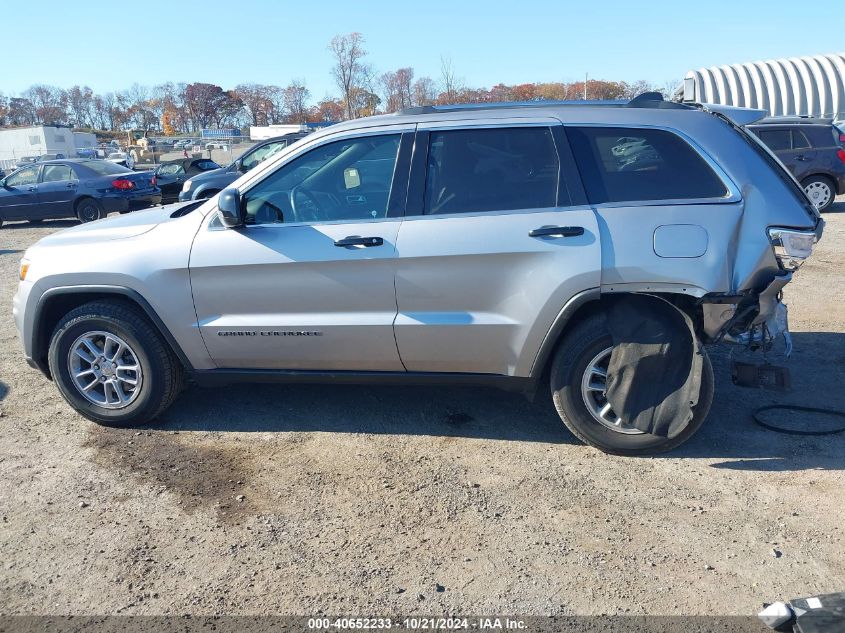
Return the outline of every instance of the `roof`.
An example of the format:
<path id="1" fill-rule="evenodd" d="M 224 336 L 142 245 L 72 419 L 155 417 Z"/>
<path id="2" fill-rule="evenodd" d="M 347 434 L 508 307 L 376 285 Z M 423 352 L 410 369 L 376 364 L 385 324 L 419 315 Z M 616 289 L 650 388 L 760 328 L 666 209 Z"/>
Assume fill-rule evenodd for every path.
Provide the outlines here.
<path id="1" fill-rule="evenodd" d="M 538 119 L 556 119 L 564 123 L 575 124 L 635 125 L 640 124 L 660 125 L 675 117 L 709 111 L 722 115 L 740 125 L 746 125 L 761 119 L 766 113 L 762 110 L 705 104 L 681 103 L 666 100 L 658 93 L 645 93 L 629 101 L 541 101 L 439 105 L 410 108 L 393 113 L 355 119 L 339 123 L 311 135 L 315 139 L 343 132 L 375 127 L 396 126 L 477 119 L 503 120 Z"/>
<path id="2" fill-rule="evenodd" d="M 766 109 L 772 116 L 785 115 L 808 115 L 838 118 L 845 118 L 845 52 L 800 57 L 782 58 L 710 67 L 687 71 L 685 82 L 692 81 L 694 94 L 684 95 L 694 101 Z M 682 87 L 678 92 L 687 92 Z"/>

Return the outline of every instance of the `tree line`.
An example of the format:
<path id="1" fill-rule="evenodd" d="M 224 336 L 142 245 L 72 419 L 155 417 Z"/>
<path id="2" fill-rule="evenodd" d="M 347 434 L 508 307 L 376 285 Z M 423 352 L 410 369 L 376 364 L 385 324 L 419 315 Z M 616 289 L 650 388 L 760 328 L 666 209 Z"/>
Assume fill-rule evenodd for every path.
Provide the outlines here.
<path id="1" fill-rule="evenodd" d="M 334 63 L 331 72 L 339 94 L 314 101 L 304 79 L 295 79 L 285 86 L 250 83 L 227 89 L 211 83 L 165 83 L 151 87 L 135 84 L 126 90 L 97 94 L 90 87 L 75 85 L 68 89 L 40 84 L 32 86 L 17 96 L 7 96 L 0 92 L 0 126 L 65 125 L 83 129 L 112 130 L 138 129 L 168 135 L 195 133 L 204 128 L 244 128 L 248 126 L 287 123 L 331 122 L 396 111 L 410 107 L 438 104 L 549 100 L 602 99 L 629 99 L 643 92 L 653 90 L 668 93 L 670 86 L 658 86 L 643 80 L 634 82 L 596 80 L 567 82 L 524 83 L 513 85 L 498 84 L 488 88 L 470 87 L 457 74 L 449 58 L 441 58 L 440 77 L 417 76 L 411 66 L 379 73 L 368 61 L 364 37 L 359 33 L 334 36 L 328 47 Z"/>

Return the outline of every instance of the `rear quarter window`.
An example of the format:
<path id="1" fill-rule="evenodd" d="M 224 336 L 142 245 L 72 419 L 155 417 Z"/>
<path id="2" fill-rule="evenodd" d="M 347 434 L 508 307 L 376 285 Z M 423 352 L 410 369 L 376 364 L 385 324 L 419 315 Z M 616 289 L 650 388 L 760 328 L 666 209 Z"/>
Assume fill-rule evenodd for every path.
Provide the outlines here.
<path id="1" fill-rule="evenodd" d="M 726 186 L 700 154 L 679 136 L 667 130 L 606 127 L 568 127 L 567 131 L 590 203 L 709 199 L 726 197 L 728 193 Z"/>

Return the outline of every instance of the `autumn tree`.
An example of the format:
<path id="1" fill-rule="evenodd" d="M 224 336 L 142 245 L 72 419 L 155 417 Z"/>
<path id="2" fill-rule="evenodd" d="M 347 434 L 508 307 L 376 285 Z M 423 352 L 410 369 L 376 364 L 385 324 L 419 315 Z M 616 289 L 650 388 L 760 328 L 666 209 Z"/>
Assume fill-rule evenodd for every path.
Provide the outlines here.
<path id="1" fill-rule="evenodd" d="M 211 123 L 215 121 L 218 115 L 217 111 L 226 106 L 230 99 L 229 95 L 218 85 L 199 82 L 186 85 L 183 100 L 189 118 L 195 131 L 210 127 Z"/>
<path id="2" fill-rule="evenodd" d="M 379 82 L 383 92 L 384 111 L 389 113 L 398 111 L 411 106 L 413 97 L 413 90 L 412 85 L 414 74 L 413 68 L 407 67 L 392 71 L 387 72 L 381 75 Z"/>
<path id="3" fill-rule="evenodd" d="M 434 81 L 429 77 L 421 77 L 414 82 L 412 89 L 412 101 L 414 106 L 426 106 L 434 104 L 437 98 L 437 93 Z"/>
<path id="4" fill-rule="evenodd" d="M 272 87 L 255 83 L 241 84 L 235 87 L 234 91 L 240 99 L 243 104 L 244 109 L 252 126 L 264 126 L 269 124 L 269 115 L 272 108 L 272 104 L 270 92 Z"/>
<path id="5" fill-rule="evenodd" d="M 360 110 L 357 106 L 356 101 L 365 90 L 371 75 L 371 70 L 363 60 L 367 53 L 363 47 L 364 39 L 360 33 L 354 32 L 347 35 L 337 35 L 331 41 L 329 47 L 335 61 L 332 74 L 341 93 L 345 106 L 347 119 L 355 118 Z"/>
<path id="6" fill-rule="evenodd" d="M 67 106 L 67 95 L 63 89 L 52 86 L 39 84 L 31 86 L 22 96 L 34 106 L 35 123 L 48 124 L 64 124 L 67 120 L 66 110 Z"/>
<path id="7" fill-rule="evenodd" d="M 345 110 L 345 104 L 336 99 L 325 98 L 309 110 L 308 119 L 309 122 L 337 122 L 343 118 Z"/>
<path id="8" fill-rule="evenodd" d="M 8 103 L 8 112 L 7 117 L 9 124 L 14 126 L 33 125 L 36 123 L 36 113 L 34 104 L 29 99 L 22 97 L 11 97 Z"/>
<path id="9" fill-rule="evenodd" d="M 5 125 L 8 112 L 8 102 L 4 94 L 0 91 L 0 125 Z"/>
<path id="10" fill-rule="evenodd" d="M 68 121 L 74 125 L 81 127 L 88 127 L 93 126 L 93 108 L 94 94 L 91 88 L 86 86 L 82 87 L 76 85 L 67 90 Z"/>

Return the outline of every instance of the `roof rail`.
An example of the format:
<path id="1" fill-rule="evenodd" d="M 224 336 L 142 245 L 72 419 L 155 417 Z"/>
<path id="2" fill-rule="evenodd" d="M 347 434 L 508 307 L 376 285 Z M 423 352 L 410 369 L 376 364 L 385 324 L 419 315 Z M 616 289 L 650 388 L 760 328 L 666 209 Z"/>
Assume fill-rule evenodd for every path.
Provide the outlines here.
<path id="1" fill-rule="evenodd" d="M 483 110 L 503 109 L 553 107 L 564 106 L 568 107 L 577 106 L 624 106 L 627 102 L 623 100 L 537 100 L 535 101 L 500 102 L 455 104 L 418 106 L 403 109 L 396 112 L 397 115 L 412 115 Z"/>
<path id="2" fill-rule="evenodd" d="M 600 106 L 675 109 L 691 109 L 688 105 L 665 100 L 662 94 L 658 92 L 645 92 L 628 101 L 624 100 L 547 100 L 454 104 L 418 106 L 403 109 L 396 112 L 397 115 L 416 115 L 455 112 L 526 108 L 558 107 Z"/>

